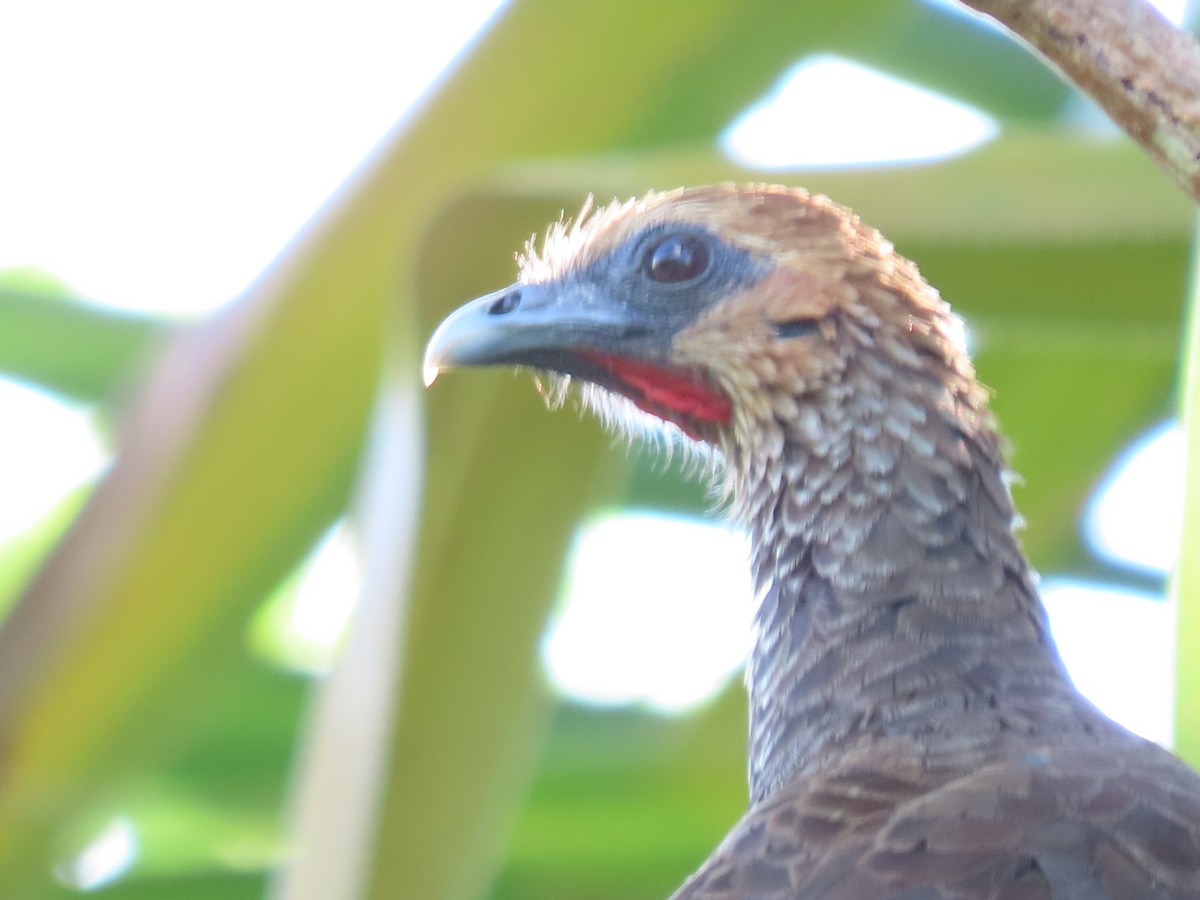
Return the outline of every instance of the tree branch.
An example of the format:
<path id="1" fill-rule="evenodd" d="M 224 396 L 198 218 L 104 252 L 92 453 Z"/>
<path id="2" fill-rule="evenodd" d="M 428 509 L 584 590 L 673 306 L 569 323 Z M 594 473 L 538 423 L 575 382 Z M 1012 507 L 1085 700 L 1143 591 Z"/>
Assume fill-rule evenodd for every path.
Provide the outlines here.
<path id="1" fill-rule="evenodd" d="M 1063 75 L 1091 97 L 1122 127 L 1185 192 L 1200 202 L 1200 50 L 1192 36 L 1172 26 L 1147 0 L 963 0 L 965 5 L 997 19 L 1043 54 Z"/>

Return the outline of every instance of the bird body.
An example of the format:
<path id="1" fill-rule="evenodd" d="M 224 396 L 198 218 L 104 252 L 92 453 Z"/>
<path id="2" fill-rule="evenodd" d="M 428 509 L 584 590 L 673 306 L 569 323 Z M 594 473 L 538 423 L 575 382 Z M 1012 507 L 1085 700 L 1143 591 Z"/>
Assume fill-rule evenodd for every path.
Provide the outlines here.
<path id="1" fill-rule="evenodd" d="M 609 421 L 628 422 L 624 401 L 673 426 L 714 456 L 732 519 L 749 534 L 758 606 L 746 679 L 750 697 L 750 810 L 676 897 L 709 900 L 879 898 L 883 900 L 1007 900 L 1085 898 L 1200 898 L 1200 777 L 1167 752 L 1112 723 L 1075 690 L 1058 657 L 1028 564 L 1013 533 L 1015 518 L 1000 441 L 963 344 L 961 325 L 915 267 L 849 210 L 794 188 L 720 185 L 658 194 L 606 208 L 551 230 L 541 250 L 526 249 L 517 285 L 467 305 L 444 322 L 429 344 L 427 372 L 454 365 L 517 364 L 583 380 L 583 399 Z"/>

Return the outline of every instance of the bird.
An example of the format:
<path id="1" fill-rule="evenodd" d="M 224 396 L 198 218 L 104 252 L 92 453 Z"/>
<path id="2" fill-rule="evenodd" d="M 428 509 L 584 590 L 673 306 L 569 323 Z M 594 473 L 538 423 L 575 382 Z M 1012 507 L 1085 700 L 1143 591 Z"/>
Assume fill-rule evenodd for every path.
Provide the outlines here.
<path id="1" fill-rule="evenodd" d="M 1075 688 L 1056 650 L 1032 570 L 1020 545 L 1004 447 L 966 348 L 962 322 L 912 263 L 850 209 L 794 186 L 726 183 L 651 193 L 560 220 L 520 255 L 517 282 L 457 309 L 432 334 L 424 360 L 427 384 L 444 368 L 499 365 L 530 369 L 555 382 L 620 430 L 665 433 L 703 458 L 732 524 L 746 532 L 757 608 L 745 678 L 749 699 L 749 808 L 712 854 L 673 896 L 677 900 L 1172 900 L 1200 897 L 1200 776 L 1173 754 L 1112 722 Z"/>

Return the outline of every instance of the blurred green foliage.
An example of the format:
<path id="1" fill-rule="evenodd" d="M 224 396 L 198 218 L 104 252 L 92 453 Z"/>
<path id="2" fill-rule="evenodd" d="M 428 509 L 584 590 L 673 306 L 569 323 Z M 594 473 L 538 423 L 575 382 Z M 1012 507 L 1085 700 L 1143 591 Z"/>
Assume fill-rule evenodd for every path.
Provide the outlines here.
<path id="1" fill-rule="evenodd" d="M 516 0 L 433 94 L 232 310 L 190 325 L 92 309 L 24 272 L 0 279 L 0 372 L 97 407 L 116 427 L 117 461 L 76 517 L 72 507 L 0 551 L 0 590 L 24 591 L 0 636 L 0 894 L 37 900 L 70 894 L 49 872 L 115 814 L 129 817 L 142 837 L 142 855 L 104 898 L 262 897 L 269 867 L 287 854 L 286 811 L 310 682 L 266 665 L 247 650 L 246 630 L 257 609 L 352 504 L 387 349 L 415 397 L 419 347 L 438 319 L 461 301 L 512 281 L 512 251 L 591 192 L 601 199 L 716 179 L 772 178 L 828 193 L 885 231 L 970 322 L 978 367 L 1013 445 L 1030 556 L 1043 571 L 1100 572 L 1078 541 L 1078 512 L 1113 455 L 1143 428 L 1174 411 L 1192 208 L 1126 139 L 1073 131 L 1063 110 L 1083 102 L 1016 44 L 980 22 L 913 0 L 789 5 L 708 0 L 573 5 Z M 367 545 L 416 548 L 414 568 L 401 577 L 404 618 L 397 669 L 380 668 L 378 683 L 393 686 L 392 739 L 360 893 L 374 898 L 652 898 L 666 895 L 710 850 L 744 806 L 744 704 L 739 687 L 686 719 L 555 705 L 537 672 L 536 645 L 573 527 L 593 509 L 626 503 L 703 513 L 702 491 L 637 454 L 615 453 L 594 423 L 549 414 L 533 389 L 505 373 L 476 373 L 440 381 L 396 437 L 398 452 L 424 456 L 423 505 Z M 798 58 L 833 51 L 975 104 L 1000 120 L 1004 134 L 981 152 L 929 165 L 771 174 L 741 171 L 716 152 L 716 136 Z M 388 503 L 390 486 L 358 478 L 357 495 Z M 1180 719 L 1180 743 L 1196 752 L 1200 721 Z M 1200 697 L 1196 670 L 1186 667 L 1181 697 Z"/>

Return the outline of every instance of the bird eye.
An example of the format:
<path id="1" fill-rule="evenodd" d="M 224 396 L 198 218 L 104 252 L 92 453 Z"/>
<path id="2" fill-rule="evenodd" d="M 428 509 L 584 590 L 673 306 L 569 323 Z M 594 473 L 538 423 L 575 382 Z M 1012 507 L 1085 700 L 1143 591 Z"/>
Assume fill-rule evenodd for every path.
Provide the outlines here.
<path id="1" fill-rule="evenodd" d="M 644 270 L 647 276 L 655 281 L 663 283 L 678 283 L 694 279 L 706 271 L 710 260 L 710 252 L 706 243 L 699 235 L 679 234 L 666 236 L 650 247 L 644 258 Z"/>

